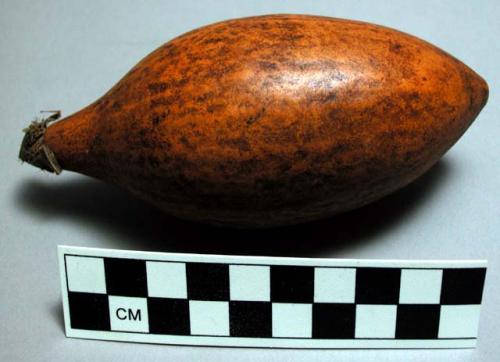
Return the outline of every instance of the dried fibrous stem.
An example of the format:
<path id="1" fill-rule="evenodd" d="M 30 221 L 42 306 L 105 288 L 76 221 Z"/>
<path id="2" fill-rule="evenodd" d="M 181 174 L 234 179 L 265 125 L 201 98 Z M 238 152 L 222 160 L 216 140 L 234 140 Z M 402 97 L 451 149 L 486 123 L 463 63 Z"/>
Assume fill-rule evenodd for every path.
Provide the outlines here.
<path id="1" fill-rule="evenodd" d="M 44 170 L 58 174 L 62 173 L 62 169 L 54 154 L 50 148 L 45 144 L 44 137 L 48 124 L 59 119 L 61 115 L 61 111 L 49 111 L 53 114 L 46 118 L 40 120 L 36 119 L 26 128 L 24 129 L 25 135 L 22 142 L 19 154 L 19 158 L 23 161 L 38 167 Z"/>

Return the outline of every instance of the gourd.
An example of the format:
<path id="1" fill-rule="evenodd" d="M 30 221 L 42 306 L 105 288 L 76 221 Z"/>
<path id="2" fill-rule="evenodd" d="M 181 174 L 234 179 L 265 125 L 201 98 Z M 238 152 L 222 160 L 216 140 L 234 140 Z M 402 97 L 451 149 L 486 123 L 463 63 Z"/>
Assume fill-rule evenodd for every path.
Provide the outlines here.
<path id="1" fill-rule="evenodd" d="M 363 206 L 409 184 L 435 164 L 469 127 L 487 101 L 488 87 L 483 79 L 460 61 L 429 43 L 404 33 L 384 27 L 356 21 L 305 15 L 268 15 L 224 21 L 191 31 L 166 43 L 144 58 L 101 98 L 76 113 L 55 122 L 58 113 L 27 128 L 20 152 L 21 160 L 55 173 L 65 170 L 74 171 L 115 184 L 177 217 L 208 223 L 240 227 L 266 227 L 306 222 Z"/>

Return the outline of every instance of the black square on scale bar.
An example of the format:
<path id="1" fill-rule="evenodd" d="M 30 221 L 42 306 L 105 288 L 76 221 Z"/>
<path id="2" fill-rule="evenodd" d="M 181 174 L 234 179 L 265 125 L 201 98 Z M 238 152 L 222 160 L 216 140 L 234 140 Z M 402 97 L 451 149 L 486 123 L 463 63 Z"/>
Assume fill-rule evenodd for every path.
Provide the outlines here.
<path id="1" fill-rule="evenodd" d="M 399 300 L 400 284 L 401 270 L 398 268 L 370 268 L 358 268 L 356 272 L 356 292 L 355 299 L 357 304 L 398 304 Z"/>
<path id="2" fill-rule="evenodd" d="M 312 303 L 314 296 L 314 267 L 302 266 L 291 266 L 273 265 L 271 268 L 271 301 L 275 302 L 294 303 Z"/>
<path id="3" fill-rule="evenodd" d="M 132 259 L 118 258 L 105 258 L 104 261 L 106 285 L 107 293 L 110 295 L 140 297 L 147 297 L 147 281 L 145 261 Z"/>
<path id="4" fill-rule="evenodd" d="M 108 296 L 104 294 L 82 293 L 78 292 L 68 292 L 68 300 L 70 315 L 71 328 L 76 329 L 110 331 L 110 326 L 109 307 Z"/>
<path id="5" fill-rule="evenodd" d="M 315 303 L 313 306 L 313 325 L 312 334 L 313 338 L 342 339 L 350 339 L 354 338 L 355 332 L 355 304 L 331 303 Z"/>
<path id="6" fill-rule="evenodd" d="M 438 337 L 440 314 L 440 305 L 436 304 L 422 305 L 409 305 L 398 305 L 397 310 L 396 333 L 396 338 L 403 339 L 434 339 Z"/>
<path id="7" fill-rule="evenodd" d="M 230 335 L 240 337 L 272 337 L 272 303 L 268 302 L 231 301 L 229 305 L 230 325 Z"/>
<path id="8" fill-rule="evenodd" d="M 229 300 L 229 268 L 227 264 L 207 263 L 186 263 L 186 269 L 187 287 L 188 299 L 193 300 L 221 301 L 225 301 Z"/>
<path id="9" fill-rule="evenodd" d="M 184 335 L 190 335 L 189 300 L 185 299 L 153 298 L 148 298 L 148 308 L 149 328 L 149 332 L 153 334 Z"/>
<path id="10" fill-rule="evenodd" d="M 443 272 L 441 292 L 441 304 L 448 304 L 452 305 L 465 304 L 481 304 L 486 268 L 468 268 L 464 269 L 444 269 Z"/>

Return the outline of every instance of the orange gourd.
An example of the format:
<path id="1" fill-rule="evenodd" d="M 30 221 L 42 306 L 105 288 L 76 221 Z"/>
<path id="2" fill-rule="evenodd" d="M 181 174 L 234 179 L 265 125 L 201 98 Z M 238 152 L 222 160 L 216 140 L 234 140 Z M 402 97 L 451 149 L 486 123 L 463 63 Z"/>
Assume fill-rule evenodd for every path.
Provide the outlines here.
<path id="1" fill-rule="evenodd" d="M 43 169 L 58 173 L 63 169 L 78 172 L 116 184 L 178 217 L 210 223 L 242 227 L 264 227 L 297 223 L 326 217 L 367 204 L 408 184 L 428 170 L 465 132 L 487 101 L 488 87 L 484 80 L 460 61 L 425 41 L 389 28 L 356 21 L 304 15 L 269 15 L 225 21 L 193 30 L 166 43 L 143 59 L 101 98 L 73 115 L 49 124 L 57 115 L 27 128 L 20 154 L 21 159 Z"/>

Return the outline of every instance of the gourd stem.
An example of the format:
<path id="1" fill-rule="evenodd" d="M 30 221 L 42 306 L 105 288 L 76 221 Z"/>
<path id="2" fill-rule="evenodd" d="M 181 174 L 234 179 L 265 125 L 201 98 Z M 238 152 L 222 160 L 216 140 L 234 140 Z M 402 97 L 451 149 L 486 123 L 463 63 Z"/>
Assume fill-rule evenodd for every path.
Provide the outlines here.
<path id="1" fill-rule="evenodd" d="M 61 111 L 54 111 L 52 115 L 42 120 L 34 120 L 28 127 L 23 130 L 25 133 L 21 146 L 19 154 L 19 158 L 23 161 L 47 171 L 57 174 L 61 173 L 62 169 L 54 154 L 45 142 L 44 137 L 48 124 L 58 119 L 61 115 Z"/>

